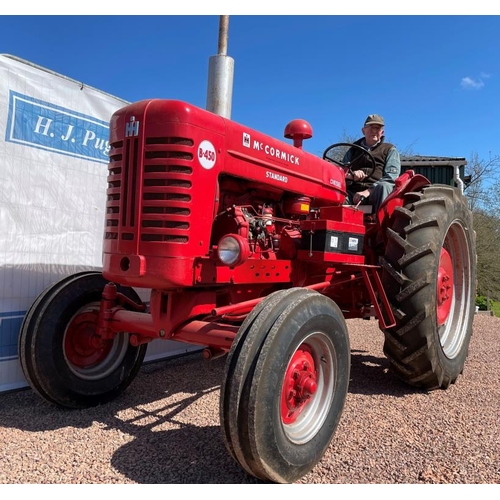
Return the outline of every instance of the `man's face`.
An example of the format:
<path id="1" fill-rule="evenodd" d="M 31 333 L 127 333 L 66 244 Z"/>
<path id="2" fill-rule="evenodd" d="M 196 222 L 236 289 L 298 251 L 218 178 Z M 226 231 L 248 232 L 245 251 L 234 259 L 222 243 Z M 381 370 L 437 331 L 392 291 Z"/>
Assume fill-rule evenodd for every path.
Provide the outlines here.
<path id="1" fill-rule="evenodd" d="M 373 124 L 362 127 L 362 133 L 364 134 L 367 145 L 371 147 L 379 141 L 384 133 L 384 129 L 383 126 L 376 124 Z"/>

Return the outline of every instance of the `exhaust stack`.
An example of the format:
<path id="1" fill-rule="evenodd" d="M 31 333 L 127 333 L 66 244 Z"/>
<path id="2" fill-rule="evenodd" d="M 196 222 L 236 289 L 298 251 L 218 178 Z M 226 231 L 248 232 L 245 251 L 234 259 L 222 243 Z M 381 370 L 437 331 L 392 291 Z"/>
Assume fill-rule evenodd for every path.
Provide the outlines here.
<path id="1" fill-rule="evenodd" d="M 227 44 L 228 34 L 229 16 L 220 16 L 219 27 L 218 54 L 209 58 L 209 66 L 207 100 L 206 109 L 209 111 L 229 119 L 231 118 L 232 93 L 234 69 L 234 59 L 227 55 Z"/>

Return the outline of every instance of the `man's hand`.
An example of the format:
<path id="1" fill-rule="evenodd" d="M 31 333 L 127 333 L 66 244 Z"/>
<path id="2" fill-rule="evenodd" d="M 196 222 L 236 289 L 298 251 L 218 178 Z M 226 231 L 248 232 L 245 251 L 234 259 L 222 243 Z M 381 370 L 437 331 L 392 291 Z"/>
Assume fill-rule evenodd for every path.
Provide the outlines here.
<path id="1" fill-rule="evenodd" d="M 356 171 L 352 171 L 352 177 L 354 181 L 358 182 L 363 180 L 367 177 L 365 173 L 361 170 L 354 170 Z"/>
<path id="2" fill-rule="evenodd" d="M 355 204 L 357 204 L 364 199 L 368 198 L 370 195 L 370 191 L 371 190 L 367 189 L 366 190 L 354 193 L 353 198 L 354 205 Z"/>

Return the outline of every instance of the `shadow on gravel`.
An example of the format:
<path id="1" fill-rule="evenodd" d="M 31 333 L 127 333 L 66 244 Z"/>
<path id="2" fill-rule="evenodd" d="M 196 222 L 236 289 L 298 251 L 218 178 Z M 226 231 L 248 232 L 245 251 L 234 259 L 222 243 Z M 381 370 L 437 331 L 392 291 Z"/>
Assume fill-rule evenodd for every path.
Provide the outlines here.
<path id="1" fill-rule="evenodd" d="M 117 448 L 110 465 L 132 481 L 142 484 L 175 483 L 263 483 L 245 472 L 230 456 L 223 442 L 220 426 L 204 425 L 202 413 L 198 425 L 186 424 L 176 418 L 182 411 L 197 403 L 199 399 L 219 390 L 223 378 L 225 358 L 208 361 L 203 360 L 198 352 L 177 358 L 143 365 L 137 377 L 124 394 L 108 404 L 83 410 L 70 410 L 51 405 L 30 389 L 0 394 L 0 427 L 17 429 L 28 432 L 48 432 L 68 427 L 85 429 L 97 422 L 105 425 L 104 430 L 119 430 L 125 434 L 134 437 L 132 441 Z M 176 429 L 161 430 L 164 424 L 175 425 Z M 211 414 L 218 416 L 218 405 Z M 67 446 L 79 446 L 73 442 Z"/>
<path id="2" fill-rule="evenodd" d="M 199 393 L 200 397 L 209 389 L 220 388 L 224 365 L 217 360 L 213 362 L 200 361 L 201 355 L 197 353 L 143 365 L 138 375 L 129 388 L 120 397 L 104 405 L 81 410 L 69 409 L 54 406 L 42 398 L 34 391 L 29 388 L 11 392 L 0 394 L 0 426 L 16 428 L 23 431 L 34 432 L 55 430 L 69 425 L 78 428 L 85 428 L 91 426 L 95 420 L 109 424 L 115 420 L 114 415 L 133 406 L 143 406 L 180 392 Z M 193 375 L 193 369 L 199 373 Z"/>
<path id="3" fill-rule="evenodd" d="M 185 410 L 196 411 L 196 405 L 201 398 L 219 390 L 223 379 L 225 358 L 221 358 L 208 362 L 202 359 L 198 352 L 181 357 L 143 365 L 136 379 L 122 396 L 103 406 L 81 410 L 62 409 L 49 404 L 30 389 L 0 395 L 0 426 L 30 432 L 52 431 L 66 427 L 87 428 L 98 422 L 105 425 L 104 430 L 118 430 L 129 436 L 134 437 L 132 441 L 118 447 L 110 464 L 124 476 L 139 484 L 178 483 L 250 483 L 255 484 L 263 482 L 245 473 L 241 467 L 233 461 L 225 447 L 219 425 L 205 425 L 203 413 L 199 415 L 200 424 L 187 423 L 178 417 Z M 363 351 L 352 350 L 349 392 L 368 395 L 379 394 L 389 394 L 397 397 L 416 392 L 388 372 L 389 363 L 385 357 L 381 358 L 368 355 Z M 211 415 L 211 421 L 218 420 L 218 394 Z"/>
<path id="4" fill-rule="evenodd" d="M 154 432 L 143 429 L 134 433 L 135 440 L 117 449 L 111 462 L 112 466 L 134 482 L 142 484 L 263 484 L 263 482 L 245 473 L 243 469 L 232 460 L 227 451 L 222 440 L 220 426 L 197 427 L 185 425 L 177 430 Z M 147 460 L 137 459 L 146 456 Z"/>
<path id="5" fill-rule="evenodd" d="M 389 371 L 390 364 L 386 357 L 377 357 L 366 354 L 366 351 L 355 350 L 351 350 L 351 368 L 349 389 L 349 393 L 357 394 L 370 395 L 380 394 L 401 397 L 422 392 L 404 383 Z"/>

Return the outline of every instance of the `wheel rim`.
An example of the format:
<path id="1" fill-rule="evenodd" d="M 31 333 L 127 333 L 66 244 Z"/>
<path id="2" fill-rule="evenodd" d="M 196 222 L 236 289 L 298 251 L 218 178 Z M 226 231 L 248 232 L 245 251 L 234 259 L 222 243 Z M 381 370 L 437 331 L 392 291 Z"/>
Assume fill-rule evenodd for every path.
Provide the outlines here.
<path id="1" fill-rule="evenodd" d="M 282 392 L 282 421 L 286 424 L 290 424 L 294 423 L 311 398 L 317 390 L 317 374 L 315 367 L 314 360 L 307 345 L 302 344 L 294 354 L 286 372 Z"/>
<path id="2" fill-rule="evenodd" d="M 445 322 L 450 312 L 454 294 L 453 283 L 453 266 L 450 254 L 447 250 L 442 248 L 438 272 L 437 287 L 437 312 L 438 326 L 442 326 Z"/>
<path id="3" fill-rule="evenodd" d="M 450 227 L 445 238 L 439 265 L 437 299 L 437 313 L 440 341 L 444 354 L 451 359 L 457 356 L 467 335 L 470 315 L 472 314 L 470 302 L 471 284 L 471 252 L 465 230 L 462 224 L 456 221 Z"/>
<path id="4" fill-rule="evenodd" d="M 313 332 L 302 343 L 293 354 L 287 367 L 283 382 L 280 401 L 282 423 L 285 435 L 293 442 L 297 444 L 305 443 L 314 437 L 321 428 L 329 412 L 335 392 L 336 374 L 337 366 L 334 346 L 329 338 L 322 332 Z"/>
<path id="5" fill-rule="evenodd" d="M 122 363 L 128 347 L 128 335 L 122 334 L 116 335 L 114 339 L 104 340 L 96 334 L 99 315 L 99 303 L 88 305 L 78 311 L 69 322 L 65 331 L 63 342 L 65 360 L 71 372 L 81 379 L 90 380 L 98 380 L 106 377 Z"/>

